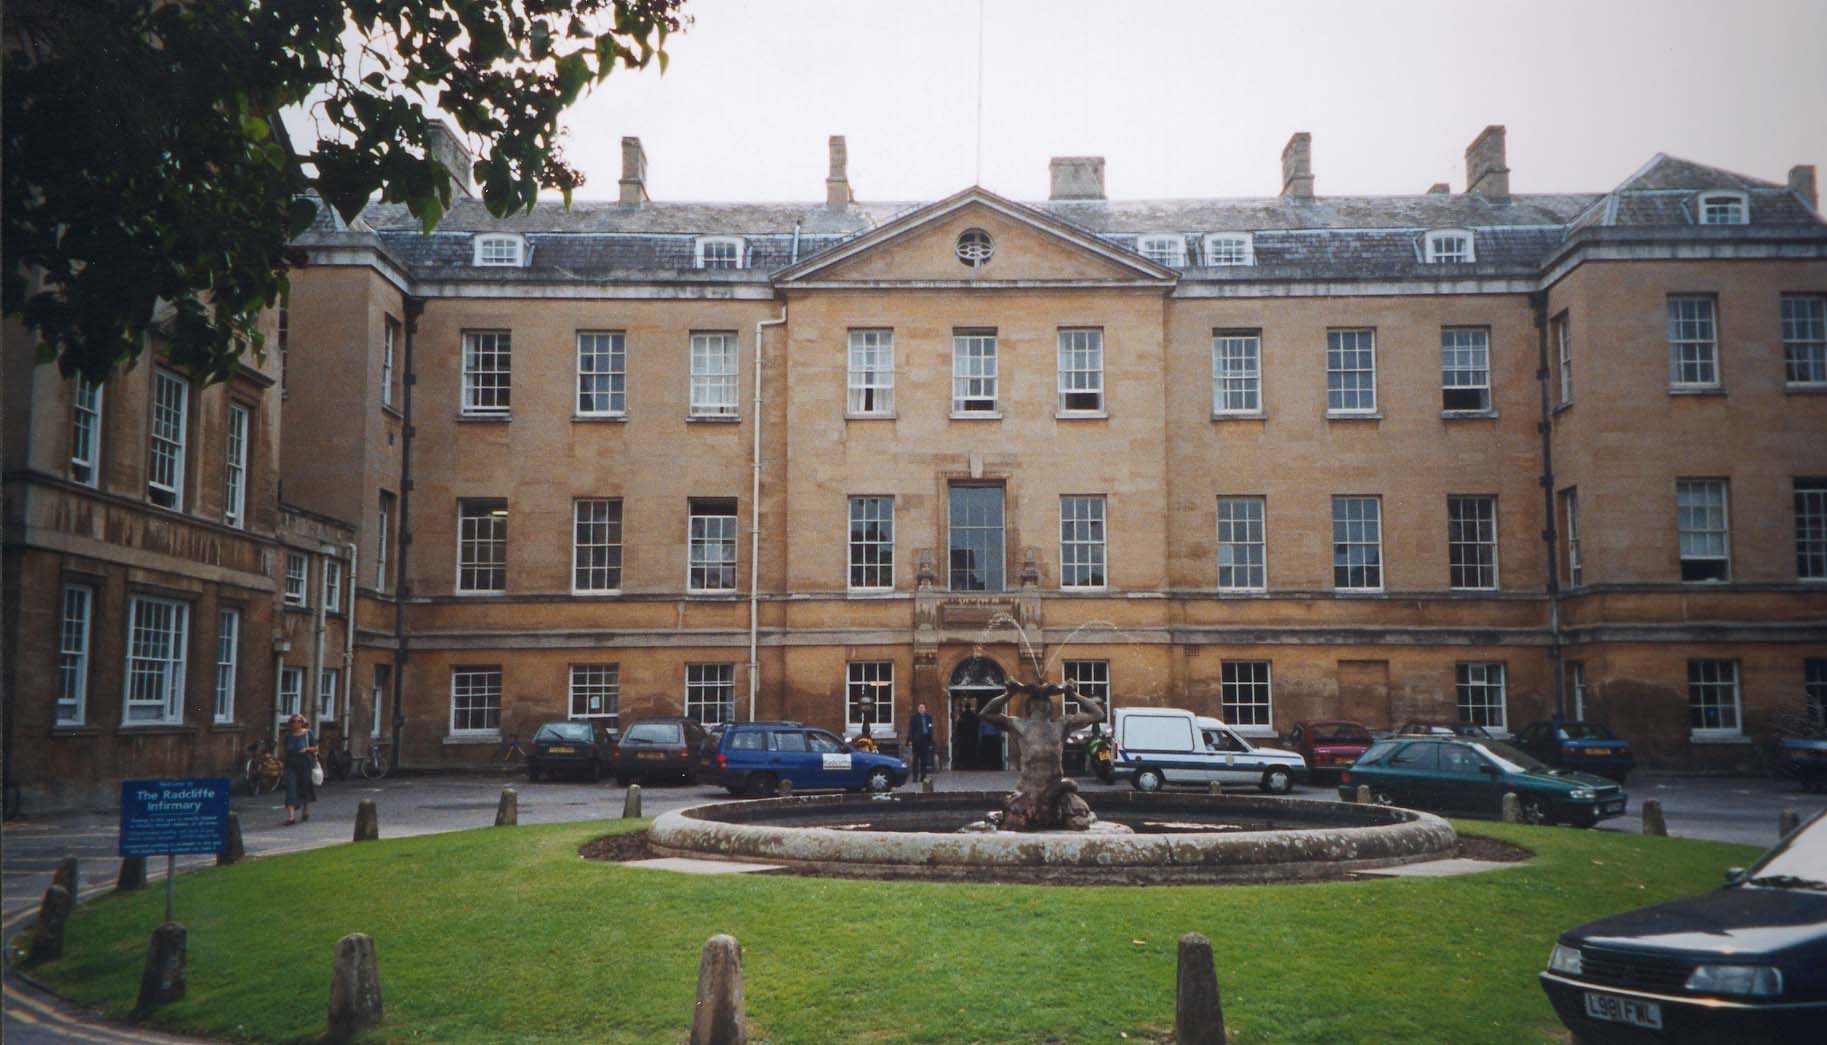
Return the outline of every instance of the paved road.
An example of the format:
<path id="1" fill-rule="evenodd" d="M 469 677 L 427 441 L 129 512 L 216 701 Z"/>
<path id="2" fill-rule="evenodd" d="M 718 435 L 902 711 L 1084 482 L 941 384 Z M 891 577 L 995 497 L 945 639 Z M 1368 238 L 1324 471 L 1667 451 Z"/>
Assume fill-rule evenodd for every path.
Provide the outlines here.
<path id="1" fill-rule="evenodd" d="M 255 857 L 342 843 L 351 839 L 356 806 L 361 799 L 377 800 L 383 838 L 444 832 L 492 824 L 500 789 L 507 784 L 517 788 L 521 823 L 553 823 L 620 817 L 626 792 L 612 784 L 538 782 L 495 776 L 447 776 L 329 783 L 309 822 L 286 828 L 280 796 L 236 796 L 231 803 L 242 825 L 245 849 Z M 1793 784 L 1753 778 L 1700 778 L 1637 774 L 1630 781 L 1631 815 L 1601 824 L 1603 830 L 1639 831 L 1641 799 L 1660 799 L 1671 834 L 1764 846 L 1775 842 L 1778 814 L 1791 807 L 1805 818 L 1827 808 L 1827 794 L 1803 794 Z M 0 924 L 7 939 L 29 920 L 58 862 L 65 856 L 79 857 L 81 890 L 88 896 L 111 888 L 117 869 L 118 820 L 112 809 L 12 821 L 4 825 L 3 901 L 0 905 Z M 141 1032 L 118 1032 L 83 1022 L 58 1003 L 9 978 L 0 1030 L 8 1044 L 71 1041 L 178 1041 Z M 731 800 L 720 788 L 657 784 L 644 788 L 644 813 L 649 816 L 707 801 Z M 937 786 L 943 790 L 1007 790 L 1015 783 L 1014 773 L 941 773 Z M 1298 788 L 1295 797 L 1326 801 L 1337 798 L 1332 787 Z M 208 864 L 211 858 L 182 858 L 179 869 Z M 177 892 L 178 917 L 182 920 L 184 899 L 181 880 Z M 162 878 L 162 862 L 152 861 L 151 873 Z M 1087 791 L 1104 787 L 1086 779 Z"/>

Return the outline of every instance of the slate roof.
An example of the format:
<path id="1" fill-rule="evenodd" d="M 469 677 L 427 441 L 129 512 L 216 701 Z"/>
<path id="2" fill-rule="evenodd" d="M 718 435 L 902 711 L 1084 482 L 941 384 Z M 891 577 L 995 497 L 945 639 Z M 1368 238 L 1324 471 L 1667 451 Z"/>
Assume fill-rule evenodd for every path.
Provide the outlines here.
<path id="1" fill-rule="evenodd" d="M 1502 277 L 1535 276 L 1553 255 L 1589 230 L 1625 228 L 1706 238 L 1770 238 L 1777 230 L 1827 242 L 1827 226 L 1786 187 L 1660 154 L 1608 193 L 1521 194 L 1499 203 L 1477 194 L 1433 193 L 1413 196 L 1092 201 L 1046 201 L 1024 205 L 1131 251 L 1141 233 L 1180 233 L 1186 239 L 1185 281 Z M 532 212 L 495 219 L 476 200 L 461 200 L 428 236 L 402 204 L 372 204 L 348 227 L 323 214 L 299 242 L 307 246 L 356 240 L 378 246 L 419 279 L 506 282 L 612 282 L 768 283 L 772 274 L 927 205 L 903 202 L 854 203 L 837 213 L 818 203 L 729 203 L 576 201 L 570 208 L 542 202 Z M 1751 225 L 1701 228 L 1695 224 L 1693 193 L 1709 189 L 1743 191 L 1750 200 Z M 1424 264 L 1420 241 L 1427 230 L 1462 227 L 1475 232 L 1476 264 Z M 524 236 L 529 251 L 525 267 L 476 267 L 472 263 L 475 234 L 510 231 Z M 1203 234 L 1223 231 L 1251 232 L 1255 263 L 1249 266 L 1204 266 Z M 741 270 L 696 269 L 696 239 L 719 235 L 743 237 L 746 256 Z"/>

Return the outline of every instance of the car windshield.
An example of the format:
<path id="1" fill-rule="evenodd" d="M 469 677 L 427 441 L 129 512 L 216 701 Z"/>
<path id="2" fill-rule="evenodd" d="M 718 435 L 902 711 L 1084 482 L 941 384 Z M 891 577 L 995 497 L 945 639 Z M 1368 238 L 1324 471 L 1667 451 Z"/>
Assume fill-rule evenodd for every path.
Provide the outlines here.
<path id="1" fill-rule="evenodd" d="M 534 735 L 534 741 L 577 741 L 588 742 L 593 739 L 593 730 L 589 724 L 580 722 L 556 722 L 543 724 Z"/>
<path id="2" fill-rule="evenodd" d="M 680 723 L 638 723 L 631 727 L 624 738 L 626 742 L 647 743 L 680 743 L 682 738 Z"/>
<path id="3" fill-rule="evenodd" d="M 1751 868 L 1743 880 L 1745 884 L 1770 888 L 1804 889 L 1827 892 L 1827 815 L 1817 815 L 1810 823 L 1788 836 Z"/>
<path id="4" fill-rule="evenodd" d="M 1388 740 L 1381 740 L 1374 743 L 1358 760 L 1358 765 L 1367 766 L 1380 763 L 1396 745 Z"/>
<path id="5" fill-rule="evenodd" d="M 1507 743 L 1486 741 L 1473 745 L 1488 755 L 1507 772 L 1529 772 L 1534 771 L 1551 772 L 1553 768 L 1524 751 Z"/>
<path id="6" fill-rule="evenodd" d="M 1311 732 L 1312 743 L 1332 744 L 1347 743 L 1369 743 L 1372 739 L 1369 731 L 1362 726 L 1350 723 L 1328 723 L 1314 726 Z"/>
<path id="7" fill-rule="evenodd" d="M 1579 722 L 1563 723 L 1558 726 L 1558 732 L 1561 739 L 1576 740 L 1604 741 L 1616 739 L 1610 730 L 1601 725 Z"/>

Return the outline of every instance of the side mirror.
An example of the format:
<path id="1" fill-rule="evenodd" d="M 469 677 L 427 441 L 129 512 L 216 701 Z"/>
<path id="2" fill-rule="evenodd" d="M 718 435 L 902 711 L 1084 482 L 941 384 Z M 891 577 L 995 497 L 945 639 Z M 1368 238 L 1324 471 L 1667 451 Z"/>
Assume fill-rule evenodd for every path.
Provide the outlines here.
<path id="1" fill-rule="evenodd" d="M 1737 884 L 1744 878 L 1745 870 L 1743 867 L 1728 867 L 1724 872 L 1725 882 L 1728 886 Z"/>

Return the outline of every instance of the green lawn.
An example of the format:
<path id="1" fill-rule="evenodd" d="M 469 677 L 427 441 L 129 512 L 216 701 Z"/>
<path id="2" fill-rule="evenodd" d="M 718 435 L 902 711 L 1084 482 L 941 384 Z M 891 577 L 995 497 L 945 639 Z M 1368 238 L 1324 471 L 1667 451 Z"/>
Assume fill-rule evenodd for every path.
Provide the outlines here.
<path id="1" fill-rule="evenodd" d="M 1557 930 L 1599 915 L 1710 888 L 1755 853 L 1745 846 L 1478 822 L 1460 829 L 1527 844 L 1538 858 L 1512 869 L 1447 879 L 1252 887 L 1079 888 L 877 882 L 744 876 L 696 877 L 583 861 L 575 851 L 589 838 L 638 826 L 634 821 L 489 829 L 324 849 L 184 875 L 178 885 L 179 920 L 189 927 L 189 996 L 146 1022 L 213 1037 L 308 1041 L 324 1028 L 333 941 L 353 930 L 375 937 L 386 1008 L 383 1039 L 682 1041 L 691 1015 L 699 948 L 712 933 L 730 932 L 742 942 L 752 1038 L 770 1041 L 1110 1041 L 1172 1032 L 1176 937 L 1195 930 L 1213 939 L 1228 1024 L 1235 1042 L 1525 1042 L 1556 1038 L 1561 1029 L 1535 980 Z M 65 958 L 34 972 L 67 995 L 123 1018 L 133 1002 L 148 936 L 162 916 L 162 889 L 80 904 L 69 923 Z"/>

